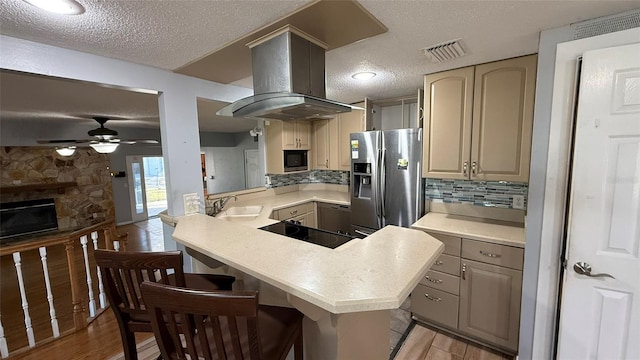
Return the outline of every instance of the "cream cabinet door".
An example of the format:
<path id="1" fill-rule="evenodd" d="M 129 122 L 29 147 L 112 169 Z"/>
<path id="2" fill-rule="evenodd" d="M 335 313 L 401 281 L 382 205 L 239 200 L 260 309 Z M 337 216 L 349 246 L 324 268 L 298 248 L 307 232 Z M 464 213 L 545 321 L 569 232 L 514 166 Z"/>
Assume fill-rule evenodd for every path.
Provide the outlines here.
<path id="1" fill-rule="evenodd" d="M 297 137 L 296 132 L 296 122 L 292 121 L 282 121 L 282 149 L 297 149 L 298 145 Z"/>
<path id="2" fill-rule="evenodd" d="M 462 258 L 462 274 L 460 284 L 460 302 L 458 328 L 461 332 L 483 339 L 489 342 L 516 352 L 518 346 L 519 323 L 522 279 L 522 272 L 520 271 L 473 261 Z"/>
<path id="3" fill-rule="evenodd" d="M 352 110 L 351 112 L 339 114 L 337 118 L 338 124 L 338 169 L 348 171 L 351 167 L 351 159 L 350 134 L 352 133 L 365 131 L 365 120 L 364 118 L 365 114 L 363 110 Z"/>
<path id="4" fill-rule="evenodd" d="M 489 63 L 476 66 L 475 73 L 475 84 L 473 108 L 473 124 L 470 166 L 471 179 L 484 180 L 500 180 L 522 182 L 528 182 L 531 144 L 536 70 L 536 55 L 522 57 Z"/>
<path id="5" fill-rule="evenodd" d="M 329 120 L 315 120 L 312 124 L 313 132 L 313 140 L 311 149 L 312 163 L 311 165 L 313 169 L 329 169 L 330 142 L 329 127 Z"/>
<path id="6" fill-rule="evenodd" d="M 311 149 L 311 121 L 307 120 L 302 120 L 300 121 L 296 121 L 296 136 L 298 144 L 298 149 Z"/>
<path id="7" fill-rule="evenodd" d="M 474 67 L 468 67 L 434 74 L 426 75 L 424 79 L 424 90 L 423 131 L 424 135 L 423 148 L 423 177 L 440 178 L 467 179 L 469 175 L 469 159 L 471 139 L 474 72 Z"/>

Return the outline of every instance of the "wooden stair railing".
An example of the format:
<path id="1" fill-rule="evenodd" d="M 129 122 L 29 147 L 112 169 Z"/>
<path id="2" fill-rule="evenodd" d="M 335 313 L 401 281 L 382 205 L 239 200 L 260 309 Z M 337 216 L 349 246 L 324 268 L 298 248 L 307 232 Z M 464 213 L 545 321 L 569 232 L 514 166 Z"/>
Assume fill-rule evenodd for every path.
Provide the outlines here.
<path id="1" fill-rule="evenodd" d="M 79 230 L 35 237 L 29 240 L 0 247 L 0 357 L 5 358 L 22 353 L 38 345 L 84 328 L 106 308 L 107 303 L 101 278 L 93 257 L 93 250 L 100 248 L 119 250 L 126 250 L 127 234 L 118 235 L 114 220 L 108 220 Z M 97 293 L 97 302 L 93 293 Z"/>

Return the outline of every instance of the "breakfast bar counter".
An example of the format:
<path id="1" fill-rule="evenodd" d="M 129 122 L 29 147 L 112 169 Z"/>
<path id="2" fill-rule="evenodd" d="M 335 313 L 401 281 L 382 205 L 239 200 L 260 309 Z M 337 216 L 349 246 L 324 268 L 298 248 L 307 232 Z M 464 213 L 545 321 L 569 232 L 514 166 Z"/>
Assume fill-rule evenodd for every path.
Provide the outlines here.
<path id="1" fill-rule="evenodd" d="M 421 231 L 393 226 L 388 226 L 363 239 L 355 239 L 335 249 L 330 249 L 258 229 L 247 224 L 222 220 L 201 214 L 195 214 L 179 218 L 173 237 L 178 242 L 202 255 L 249 275 L 285 293 L 288 303 L 305 314 L 305 352 L 308 359 L 326 360 L 331 359 L 387 359 L 389 355 L 389 310 L 399 307 L 445 248 L 441 242 Z"/>

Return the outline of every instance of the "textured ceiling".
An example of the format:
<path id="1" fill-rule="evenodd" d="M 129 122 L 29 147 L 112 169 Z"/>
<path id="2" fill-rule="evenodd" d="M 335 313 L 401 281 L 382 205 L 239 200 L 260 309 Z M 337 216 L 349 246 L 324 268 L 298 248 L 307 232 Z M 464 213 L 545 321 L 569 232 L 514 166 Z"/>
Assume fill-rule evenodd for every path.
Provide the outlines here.
<path id="1" fill-rule="evenodd" d="M 567 25 L 578 21 L 616 13 L 640 7 L 640 1 L 403 1 L 361 0 L 360 4 L 390 30 L 386 33 L 327 52 L 327 97 L 338 101 L 355 102 L 367 97 L 374 100 L 414 94 L 421 87 L 423 74 L 537 52 L 540 30 Z M 309 2 L 300 0 L 274 1 L 242 1 L 108 0 L 78 0 L 87 10 L 80 16 L 63 16 L 47 14 L 20 0 L 0 0 L 0 33 L 29 40 L 167 69 L 173 70 L 214 51 L 239 38 L 292 12 Z M 420 52 L 421 48 L 460 37 L 468 55 L 443 64 L 431 64 Z M 367 81 L 356 81 L 349 76 L 362 69 L 377 72 L 379 76 Z M 111 113 L 121 113 L 123 118 L 146 118 L 144 108 L 130 117 L 122 104 L 121 109 L 112 109 Z M 251 81 L 249 77 L 235 83 L 250 88 Z M 86 111 L 69 109 L 69 114 L 80 114 Z M 87 109 L 86 114 L 99 112 L 95 110 Z"/>

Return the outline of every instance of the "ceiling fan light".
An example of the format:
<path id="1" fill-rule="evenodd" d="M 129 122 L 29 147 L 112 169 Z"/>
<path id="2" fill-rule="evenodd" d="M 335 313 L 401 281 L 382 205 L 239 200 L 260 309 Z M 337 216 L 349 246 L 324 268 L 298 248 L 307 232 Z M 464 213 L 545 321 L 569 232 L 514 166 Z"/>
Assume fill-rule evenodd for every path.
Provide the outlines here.
<path id="1" fill-rule="evenodd" d="M 43 10 L 48 11 L 54 13 L 66 15 L 76 15 L 84 13 L 85 10 L 83 6 L 74 0 L 23 0 L 26 2 Z"/>
<path id="2" fill-rule="evenodd" d="M 113 153 L 117 148 L 119 144 L 115 143 L 99 142 L 97 143 L 93 143 L 88 145 L 93 148 L 96 152 L 100 153 L 105 154 Z"/>
<path id="3" fill-rule="evenodd" d="M 65 147 L 56 149 L 56 151 L 60 156 L 64 156 L 67 157 L 73 155 L 75 152 L 76 147 L 74 146 L 68 146 L 70 147 Z"/>

